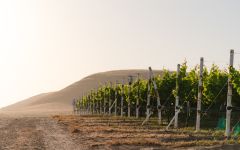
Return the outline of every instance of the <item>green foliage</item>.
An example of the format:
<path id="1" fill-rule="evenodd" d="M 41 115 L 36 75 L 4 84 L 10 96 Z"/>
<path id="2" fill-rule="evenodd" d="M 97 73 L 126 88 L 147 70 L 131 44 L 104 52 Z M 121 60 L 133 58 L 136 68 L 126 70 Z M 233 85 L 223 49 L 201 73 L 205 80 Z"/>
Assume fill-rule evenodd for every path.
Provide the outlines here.
<path id="1" fill-rule="evenodd" d="M 160 76 L 156 78 L 156 82 L 158 86 L 158 91 L 162 101 L 162 103 L 166 103 L 164 102 L 169 99 L 169 98 L 173 93 L 175 91 L 176 83 L 176 73 L 171 73 L 167 70 L 164 70 L 162 77 L 160 77 Z"/>
<path id="2" fill-rule="evenodd" d="M 187 66 L 186 60 L 180 67 L 180 73 L 177 79 L 176 72 L 171 72 L 167 70 L 164 70 L 162 75 L 154 78 L 156 82 L 161 101 L 161 105 L 166 103 L 170 96 L 171 103 L 174 103 L 174 95 L 176 98 L 177 94 L 180 98 L 180 105 L 184 103 L 185 101 L 189 101 L 192 107 L 196 107 L 197 98 L 198 94 L 199 66 L 189 70 Z M 234 68 L 230 68 L 230 74 L 225 70 L 220 70 L 219 67 L 213 64 L 210 69 L 204 68 L 203 75 L 203 94 L 202 103 L 205 107 L 214 104 L 218 107 L 226 102 L 227 94 L 227 83 L 228 77 L 231 77 L 234 90 L 233 91 L 233 100 L 236 100 L 236 104 L 239 104 L 238 100 L 240 92 L 240 72 Z M 113 85 L 109 84 L 102 86 L 96 91 L 86 95 L 81 99 L 82 104 L 86 107 L 89 103 L 98 102 L 103 103 L 104 99 L 109 103 L 109 99 L 114 102 L 116 96 L 117 96 L 118 104 L 120 104 L 121 96 L 123 96 L 125 108 L 127 103 L 130 98 L 132 107 L 135 107 L 137 100 L 139 100 L 139 105 L 141 105 L 141 114 L 145 114 L 147 100 L 148 90 L 148 80 L 144 79 L 140 79 L 134 81 L 131 85 L 125 84 L 127 85 Z M 150 87 L 151 100 L 155 106 L 156 98 L 156 94 L 154 93 L 153 84 Z M 80 103 L 75 104 L 79 107 Z M 175 84 L 178 83 L 178 86 Z"/>
<path id="3" fill-rule="evenodd" d="M 218 97 L 216 103 L 224 103 L 224 102 L 226 99 L 227 88 L 226 84 L 228 76 L 227 72 L 225 71 L 220 70 L 219 67 L 213 64 L 211 68 L 209 73 L 204 77 L 204 84 L 203 82 L 204 91 L 203 89 L 204 101 L 202 101 L 206 104 L 211 104 L 218 94 Z M 223 90 L 219 95 L 219 91 L 222 90 L 223 88 Z"/>

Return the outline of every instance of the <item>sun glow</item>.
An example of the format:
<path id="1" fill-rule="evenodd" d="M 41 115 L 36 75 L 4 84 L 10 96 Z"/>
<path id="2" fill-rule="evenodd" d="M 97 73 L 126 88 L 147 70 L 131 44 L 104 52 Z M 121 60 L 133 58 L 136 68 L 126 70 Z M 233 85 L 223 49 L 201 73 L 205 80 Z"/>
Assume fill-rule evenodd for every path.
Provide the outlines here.
<path id="1" fill-rule="evenodd" d="M 240 47 L 238 34 L 240 34 L 239 26 L 240 22 L 239 18 L 239 1 L 231 2 L 214 0 L 210 2 L 206 0 L 199 2 L 189 0 L 175 1 L 171 1 L 125 0 L 116 1 L 108 0 L 0 0 L 0 107 L 4 106 L 40 93 L 58 90 L 75 82 L 88 75 L 99 72 L 112 70 L 127 69 L 143 69 L 151 66 L 155 69 L 161 69 L 164 67 L 171 70 L 176 70 L 176 64 L 183 62 L 185 58 L 191 67 L 199 63 L 199 57 L 205 57 L 209 60 L 228 62 L 228 53 L 230 48 L 236 49 Z"/>

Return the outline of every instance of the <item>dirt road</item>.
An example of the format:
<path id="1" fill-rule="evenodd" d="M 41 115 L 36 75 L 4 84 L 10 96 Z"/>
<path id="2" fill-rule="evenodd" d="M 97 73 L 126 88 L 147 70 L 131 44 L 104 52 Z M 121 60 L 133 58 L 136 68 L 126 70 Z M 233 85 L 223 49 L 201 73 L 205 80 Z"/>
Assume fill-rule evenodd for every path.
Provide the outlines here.
<path id="1" fill-rule="evenodd" d="M 46 117 L 25 117 L 21 118 L 4 118 L 0 119 L 0 149 L 9 149 L 13 150 L 16 149 L 20 150 L 27 149 L 42 149 L 77 149 L 77 145 L 74 145 L 68 132 L 63 130 L 55 121 L 50 118 Z"/>

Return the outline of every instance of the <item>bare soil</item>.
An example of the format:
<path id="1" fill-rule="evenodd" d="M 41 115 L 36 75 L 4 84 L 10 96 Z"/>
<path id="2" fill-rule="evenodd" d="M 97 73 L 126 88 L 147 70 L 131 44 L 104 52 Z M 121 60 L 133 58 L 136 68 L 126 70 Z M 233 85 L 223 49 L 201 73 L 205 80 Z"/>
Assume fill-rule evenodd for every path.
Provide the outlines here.
<path id="1" fill-rule="evenodd" d="M 23 117 L 19 118 L 2 118 L 0 122 L 0 149 L 18 150 L 33 149 L 37 150 L 50 149 L 76 149 L 77 147 L 72 141 L 71 136 L 68 132 L 63 130 L 55 121 L 48 117 Z"/>
<path id="2" fill-rule="evenodd" d="M 4 149 L 8 150 L 20 150 L 31 149 L 42 150 L 46 149 L 55 150 L 83 150 L 94 149 L 106 150 L 110 149 L 117 150 L 125 150 L 127 149 L 134 150 L 143 149 L 141 150 L 183 149 L 196 150 L 205 149 L 240 149 L 239 144 L 228 145 L 224 139 L 220 139 L 215 138 L 207 132 L 203 132 L 198 134 L 192 132 L 182 131 L 174 131 L 168 132 L 161 129 L 157 125 L 145 126 L 139 126 L 141 121 L 134 119 L 120 118 L 97 116 L 93 116 L 57 115 L 59 116 L 43 117 L 38 116 L 32 117 L 0 117 L 0 150 Z"/>
<path id="3" fill-rule="evenodd" d="M 221 149 L 240 149 L 239 144 L 230 145 L 229 141 L 227 141 L 221 136 L 218 137 L 213 134 L 214 132 L 209 131 L 205 131 L 198 133 L 187 129 L 179 130 L 165 131 L 165 128 L 158 127 L 160 126 L 151 122 L 145 126 L 140 126 L 143 120 L 139 120 L 134 118 L 127 119 L 129 118 L 112 117 L 104 116 L 81 116 L 73 115 L 59 116 L 60 115 L 52 117 L 60 124 L 65 127 L 65 130 L 72 134 L 74 141 L 83 147 L 90 149 L 108 149 L 121 150 L 130 149 L 134 150 L 143 149 L 160 149 L 158 150 L 167 149 Z"/>

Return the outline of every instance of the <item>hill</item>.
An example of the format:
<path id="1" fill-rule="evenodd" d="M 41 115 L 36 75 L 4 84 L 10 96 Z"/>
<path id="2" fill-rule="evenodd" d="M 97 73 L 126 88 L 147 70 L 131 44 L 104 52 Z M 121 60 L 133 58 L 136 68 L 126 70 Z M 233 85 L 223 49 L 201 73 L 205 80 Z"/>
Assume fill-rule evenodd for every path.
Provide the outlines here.
<path id="1" fill-rule="evenodd" d="M 140 74 L 140 78 L 142 78 L 146 79 L 148 76 L 148 70 L 119 70 L 115 71 L 111 71 L 98 73 L 88 76 L 77 82 L 76 82 L 69 86 L 61 90 L 56 92 L 46 93 L 31 97 L 27 99 L 1 109 L 1 111 L 6 112 L 22 112 L 26 113 L 33 112 L 40 113 L 47 112 L 45 113 L 52 112 L 68 112 L 72 110 L 71 102 L 73 98 L 77 98 L 81 97 L 84 93 L 88 92 L 93 89 L 108 82 L 116 83 L 116 81 L 127 83 L 128 79 L 128 76 L 131 75 L 136 77 L 138 73 Z M 161 75 L 163 71 L 154 71 L 155 75 Z"/>

